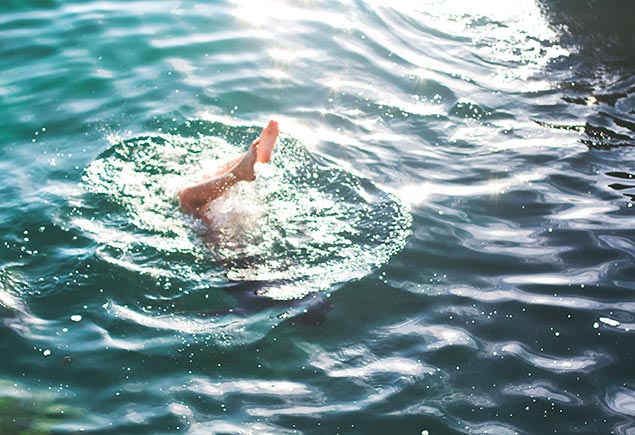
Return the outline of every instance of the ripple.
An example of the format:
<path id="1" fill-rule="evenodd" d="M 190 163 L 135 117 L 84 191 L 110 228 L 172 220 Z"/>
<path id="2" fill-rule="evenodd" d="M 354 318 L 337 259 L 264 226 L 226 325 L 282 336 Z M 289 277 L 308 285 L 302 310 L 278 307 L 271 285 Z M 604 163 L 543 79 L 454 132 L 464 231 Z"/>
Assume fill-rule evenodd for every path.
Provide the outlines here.
<path id="1" fill-rule="evenodd" d="M 247 316 L 238 314 L 234 315 L 231 309 L 226 313 L 208 318 L 198 318 L 193 314 L 178 315 L 180 314 L 159 315 L 155 312 L 143 312 L 113 302 L 109 303 L 109 311 L 119 319 L 159 331 L 201 335 L 207 340 L 222 346 L 237 346 L 256 341 L 271 331 L 272 327 L 280 323 L 279 310 L 263 310 L 251 313 Z M 135 345 L 135 340 L 127 340 L 121 343 L 123 348 L 140 347 L 146 350 L 151 343 L 144 340 Z M 162 339 L 165 343 L 165 338 L 161 339 L 157 338 L 157 344 L 161 344 Z"/>
<path id="2" fill-rule="evenodd" d="M 271 408 L 269 407 L 254 407 L 247 409 L 247 413 L 252 416 L 265 417 L 269 418 L 279 416 L 310 416 L 313 418 L 324 415 L 334 413 L 349 413 L 368 409 L 375 405 L 383 403 L 395 392 L 395 388 L 386 388 L 381 391 L 370 394 L 353 402 L 346 401 L 317 405 L 311 405 L 291 404 L 286 407 Z"/>
<path id="3" fill-rule="evenodd" d="M 508 355 L 513 355 L 524 361 L 534 367 L 557 373 L 576 372 L 588 373 L 610 362 L 610 358 L 606 355 L 599 353 L 590 351 L 586 351 L 583 356 L 577 356 L 564 358 L 545 354 L 539 354 L 528 350 L 526 346 L 519 343 L 507 343 L 505 344 L 499 344 L 494 346 L 494 351 L 499 353 L 503 356 Z"/>
<path id="4" fill-rule="evenodd" d="M 635 417 L 635 391 L 629 388 L 619 387 L 606 394 L 604 401 L 607 407 L 612 411 L 619 414 Z"/>
<path id="5" fill-rule="evenodd" d="M 220 399 L 231 394 L 235 394 L 261 396 L 274 396 L 284 398 L 291 396 L 308 396 L 317 394 L 304 384 L 285 381 L 268 381 L 255 379 L 251 380 L 246 379 L 236 380 L 226 380 L 215 382 L 201 378 L 193 378 L 189 380 L 190 385 L 187 390 Z"/>
<path id="6" fill-rule="evenodd" d="M 610 413 L 623 417 L 623 423 L 614 425 L 614 433 L 621 435 L 628 435 L 632 434 L 633 425 L 635 421 L 635 391 L 629 387 L 612 387 L 600 400 L 603 407 L 607 409 Z"/>
<path id="7" fill-rule="evenodd" d="M 541 381 L 533 383 L 507 386 L 503 390 L 505 394 L 523 396 L 535 399 L 542 399 L 549 402 L 554 401 L 563 404 L 573 404 L 578 405 L 583 404 L 581 400 L 573 394 L 563 391 L 557 386 L 551 383 Z"/>
<path id="8" fill-rule="evenodd" d="M 535 294 L 521 291 L 516 289 L 512 290 L 504 289 L 486 290 L 484 291 L 468 287 L 453 287 L 447 291 L 452 295 L 467 297 L 477 300 L 488 302 L 516 301 L 528 304 L 532 304 L 572 308 L 583 310 L 610 310 L 612 309 L 630 311 L 635 311 L 635 303 L 627 302 L 605 302 L 595 299 L 582 297 Z"/>
<path id="9" fill-rule="evenodd" d="M 0 267 L 0 322 L 21 336 L 33 340 L 39 340 L 43 338 L 42 332 L 50 323 L 34 315 L 30 312 L 26 303 L 29 286 L 27 282 L 21 275 L 17 269 L 17 265 Z"/>
<path id="10" fill-rule="evenodd" d="M 20 289 L 26 285 L 22 280 L 18 278 L 14 272 L 13 273 L 9 267 L 2 267 L 0 270 L 0 306 L 12 311 L 26 313 L 26 308 L 23 302 Z"/>
<path id="11" fill-rule="evenodd" d="M 215 225 L 209 244 L 197 237 L 188 226 L 193 224 L 190 219 L 180 214 L 174 198 L 178 188 L 192 182 L 197 173 L 216 159 L 225 158 L 237 150 L 235 145 L 213 136 L 214 132 L 222 133 L 230 140 L 241 143 L 255 130 L 247 128 L 230 129 L 221 125 L 192 122 L 184 129 L 190 131 L 189 136 L 168 135 L 154 138 L 141 138 L 116 144 L 87 168 L 84 178 L 86 189 L 102 196 L 89 201 L 106 200 L 110 213 L 105 218 L 83 214 L 74 223 L 93 236 L 107 250 L 102 255 L 112 263 L 140 272 L 153 274 L 157 268 L 160 274 L 197 282 L 217 279 L 224 276 L 233 281 L 247 280 L 264 282 L 258 293 L 276 299 L 298 299 L 313 291 L 329 289 L 336 283 L 359 278 L 383 264 L 403 247 L 409 233 L 410 217 L 405 208 L 391 196 L 380 191 L 367 181 L 339 170 L 324 168 L 298 144 L 288 139 L 281 139 L 273 164 L 261 167 L 257 181 L 249 185 L 238 186 L 227 197 L 212 204 Z M 184 257 L 185 261 L 171 261 L 167 255 Z"/>
<path id="12" fill-rule="evenodd" d="M 409 359 L 398 357 L 391 357 L 365 363 L 362 367 L 341 368 L 335 369 L 326 365 L 320 365 L 324 362 L 315 362 L 316 366 L 328 371 L 329 376 L 338 377 L 368 378 L 374 375 L 384 373 L 391 373 L 418 377 L 424 374 L 430 374 L 435 371 Z"/>
<path id="13" fill-rule="evenodd" d="M 521 285 L 531 284 L 552 285 L 564 285 L 592 283 L 597 282 L 600 275 L 600 271 L 596 271 L 574 270 L 576 271 L 564 272 L 556 274 L 542 273 L 536 273 L 528 275 L 518 275 L 505 277 L 501 280 L 507 283 Z"/>
<path id="14" fill-rule="evenodd" d="M 434 373 L 435 369 L 407 358 L 399 357 L 377 357 L 367 348 L 363 346 L 351 346 L 333 356 L 317 348 L 304 345 L 304 350 L 316 356 L 311 362 L 312 365 L 322 370 L 329 376 L 337 378 L 357 378 L 365 382 L 375 376 L 385 374 L 395 378 L 400 375 L 410 378 L 418 378 L 426 374 Z"/>
<path id="15" fill-rule="evenodd" d="M 430 325 L 422 324 L 423 318 L 418 320 L 412 320 L 390 326 L 379 331 L 379 335 L 391 340 L 396 336 L 407 336 L 425 343 L 425 350 L 436 350 L 451 346 L 463 346 L 474 349 L 478 348 L 476 340 L 464 329 L 442 325 Z"/>
<path id="16" fill-rule="evenodd" d="M 295 429 L 286 429 L 282 427 L 262 422 L 243 423 L 243 424 L 229 422 L 225 420 L 212 420 L 202 419 L 205 421 L 193 421 L 189 426 L 187 433 L 191 435 L 221 435 L 230 433 L 235 434 L 248 434 L 275 435 L 279 434 L 284 435 L 295 435 L 299 432 Z"/>

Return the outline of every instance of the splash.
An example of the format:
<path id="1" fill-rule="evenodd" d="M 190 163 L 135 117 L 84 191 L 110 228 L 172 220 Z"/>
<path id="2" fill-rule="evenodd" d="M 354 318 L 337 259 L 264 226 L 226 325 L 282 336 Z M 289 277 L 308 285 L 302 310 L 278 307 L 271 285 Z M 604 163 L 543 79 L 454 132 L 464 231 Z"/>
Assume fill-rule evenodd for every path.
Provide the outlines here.
<path id="1" fill-rule="evenodd" d="M 179 189 L 212 173 L 215 165 L 241 152 L 259 134 L 256 128 L 230 126 L 202 121 L 191 121 L 170 134 L 135 138 L 116 143 L 88 166 L 83 177 L 86 194 L 82 199 L 84 206 L 81 214 L 74 222 L 97 240 L 101 257 L 111 263 L 137 273 L 178 280 L 190 289 L 209 282 L 218 284 L 249 281 L 257 283 L 257 293 L 278 300 L 299 299 L 312 292 L 329 290 L 338 284 L 363 277 L 386 262 L 404 247 L 410 233 L 411 217 L 406 207 L 394 196 L 379 189 L 369 181 L 337 168 L 327 166 L 290 137 L 280 137 L 272 162 L 257 167 L 258 176 L 256 182 L 239 184 L 223 198 L 212 203 L 209 214 L 215 223 L 209 229 L 180 212 L 176 197 Z"/>

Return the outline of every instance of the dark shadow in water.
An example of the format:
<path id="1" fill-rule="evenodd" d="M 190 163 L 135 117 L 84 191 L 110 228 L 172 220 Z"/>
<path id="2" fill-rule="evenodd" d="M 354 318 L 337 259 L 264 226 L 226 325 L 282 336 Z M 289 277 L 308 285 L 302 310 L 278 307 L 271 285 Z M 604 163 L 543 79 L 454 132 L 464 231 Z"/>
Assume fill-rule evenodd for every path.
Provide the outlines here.
<path id="1" fill-rule="evenodd" d="M 327 319 L 329 314 L 333 307 L 331 301 L 321 293 L 312 293 L 299 300 L 277 300 L 263 296 L 259 293 L 267 286 L 275 283 L 267 283 L 247 281 L 236 282 L 227 291 L 232 297 L 236 299 L 236 305 L 229 310 L 209 310 L 197 311 L 193 313 L 202 318 L 221 317 L 229 315 L 237 315 L 248 316 L 275 307 L 280 309 L 284 312 L 292 309 L 301 308 L 303 313 L 293 316 L 293 321 L 305 325 L 315 326 L 323 324 Z"/>
<path id="2" fill-rule="evenodd" d="M 552 64 L 549 71 L 558 80 L 563 93 L 562 99 L 570 104 L 584 107 L 574 108 L 573 113 L 585 113 L 586 118 L 580 125 L 557 125 L 546 123 L 540 123 L 546 127 L 576 129 L 585 135 L 580 141 L 593 150 L 605 150 L 635 146 L 635 2 L 628 0 L 540 0 L 540 7 L 549 23 L 559 34 L 560 43 L 570 51 L 571 55 L 560 59 Z M 625 183 L 616 182 L 608 185 L 633 200 L 635 194 L 623 192 L 635 186 Z M 618 174 L 626 174 L 629 180 L 631 174 L 616 172 L 605 174 L 610 177 L 625 178 Z"/>
<path id="3" fill-rule="evenodd" d="M 633 64 L 632 51 L 635 46 L 635 28 L 633 24 L 633 18 L 635 11 L 635 2 L 628 0 L 540 0 L 541 9 L 551 25 L 559 31 L 561 43 L 568 46 L 577 46 L 581 49 L 600 58 L 626 61 L 631 56 L 630 63 Z"/>
<path id="4" fill-rule="evenodd" d="M 623 191 L 627 189 L 634 189 L 633 192 L 635 192 L 635 174 L 630 173 L 626 172 L 612 171 L 605 174 L 609 176 L 613 177 L 619 180 L 619 182 L 616 182 L 609 185 L 612 189 L 619 191 Z M 635 200 L 635 193 L 622 193 L 628 197 L 632 199 L 630 200 Z"/>

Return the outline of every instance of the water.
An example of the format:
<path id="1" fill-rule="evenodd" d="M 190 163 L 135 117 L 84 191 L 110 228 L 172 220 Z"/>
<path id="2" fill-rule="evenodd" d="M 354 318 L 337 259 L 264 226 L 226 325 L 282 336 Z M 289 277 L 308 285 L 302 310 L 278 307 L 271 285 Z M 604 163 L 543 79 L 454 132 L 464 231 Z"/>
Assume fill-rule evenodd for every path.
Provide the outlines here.
<path id="1" fill-rule="evenodd" d="M 631 363 L 635 322 L 635 234 L 633 230 L 635 112 L 632 6 L 622 1 L 423 2 L 381 1 L 70 2 L 8 0 L 0 17 L 0 187 L 2 238 L 0 264 L 1 373 L 0 430 L 1 434 L 210 434 L 214 433 L 407 434 L 632 434 L 635 430 L 635 381 Z M 272 164 L 260 168 L 257 182 L 239 187 L 214 207 L 219 226 L 212 234 L 179 212 L 173 193 L 225 157 L 241 150 L 271 117 L 280 121 L 282 136 Z"/>

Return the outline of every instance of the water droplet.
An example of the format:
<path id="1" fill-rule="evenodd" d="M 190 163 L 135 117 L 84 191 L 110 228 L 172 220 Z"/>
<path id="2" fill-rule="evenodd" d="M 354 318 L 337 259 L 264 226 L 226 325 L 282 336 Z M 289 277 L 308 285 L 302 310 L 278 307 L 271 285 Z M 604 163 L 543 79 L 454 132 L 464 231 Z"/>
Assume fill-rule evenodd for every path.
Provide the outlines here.
<path id="1" fill-rule="evenodd" d="M 613 327 L 617 327 L 621 325 L 622 324 L 618 321 L 610 318 L 604 317 L 600 317 L 600 322 Z"/>

